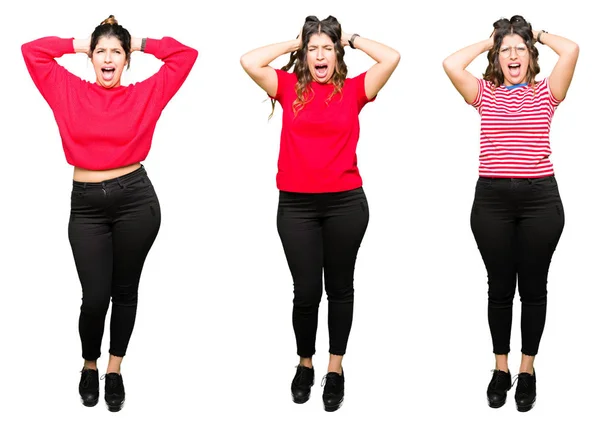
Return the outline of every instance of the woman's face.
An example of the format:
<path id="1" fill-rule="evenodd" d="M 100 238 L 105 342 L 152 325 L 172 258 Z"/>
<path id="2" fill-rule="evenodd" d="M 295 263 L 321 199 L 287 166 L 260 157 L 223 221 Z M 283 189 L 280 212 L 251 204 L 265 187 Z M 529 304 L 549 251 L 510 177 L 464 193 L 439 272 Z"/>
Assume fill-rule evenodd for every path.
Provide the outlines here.
<path id="1" fill-rule="evenodd" d="M 120 86 L 120 81 L 123 70 L 126 64 L 126 53 L 121 44 L 118 38 L 114 37 L 100 37 L 92 54 L 92 60 L 98 84 L 105 88 L 111 88 Z"/>
<path id="2" fill-rule="evenodd" d="M 504 37 L 501 44 L 499 52 L 499 61 L 504 78 L 504 85 L 509 86 L 526 82 L 527 73 L 528 73 L 530 57 L 529 50 L 522 37 L 516 34 L 511 34 Z"/>
<path id="3" fill-rule="evenodd" d="M 334 44 L 329 36 L 323 33 L 318 34 L 314 34 L 311 36 L 307 46 L 307 61 L 309 70 L 313 80 L 319 83 L 328 83 L 332 78 L 336 68 L 337 60 Z"/>

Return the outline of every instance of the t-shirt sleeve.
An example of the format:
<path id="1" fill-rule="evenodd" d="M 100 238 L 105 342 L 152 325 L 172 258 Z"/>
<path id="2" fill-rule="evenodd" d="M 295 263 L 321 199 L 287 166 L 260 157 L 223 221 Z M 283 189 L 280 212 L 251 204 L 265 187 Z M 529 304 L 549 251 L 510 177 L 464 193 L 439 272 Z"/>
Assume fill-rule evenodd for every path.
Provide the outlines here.
<path id="1" fill-rule="evenodd" d="M 277 100 L 282 104 L 291 92 L 295 97 L 295 87 L 296 79 L 295 74 L 291 73 L 278 69 L 276 69 L 277 79 L 277 89 L 275 97 L 270 98 Z"/>
<path id="2" fill-rule="evenodd" d="M 363 73 L 351 79 L 352 83 L 350 83 L 354 86 L 355 96 L 356 96 L 358 112 L 360 112 L 364 106 L 368 103 L 373 101 L 376 99 L 377 95 L 373 97 L 370 101 L 367 97 L 365 89 L 365 80 L 366 72 Z"/>
<path id="3" fill-rule="evenodd" d="M 485 90 L 489 83 L 489 82 L 486 81 L 482 79 L 477 79 L 478 83 L 478 92 L 475 99 L 470 105 L 477 109 L 482 106 L 481 105 L 482 103 L 484 90 Z"/>
<path id="4" fill-rule="evenodd" d="M 550 87 L 548 83 L 548 78 L 546 77 L 540 82 L 539 89 L 542 90 L 547 90 L 549 102 L 552 107 L 556 108 L 562 101 L 558 100 L 552 93 Z"/>

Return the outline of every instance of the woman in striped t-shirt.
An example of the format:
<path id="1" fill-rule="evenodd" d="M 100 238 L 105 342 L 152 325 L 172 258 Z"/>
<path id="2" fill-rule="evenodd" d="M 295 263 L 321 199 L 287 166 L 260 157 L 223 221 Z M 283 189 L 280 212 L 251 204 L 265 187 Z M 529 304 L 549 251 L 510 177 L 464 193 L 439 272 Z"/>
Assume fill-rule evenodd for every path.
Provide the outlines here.
<path id="1" fill-rule="evenodd" d="M 494 373 L 487 390 L 488 404 L 495 409 L 504 405 L 511 382 L 508 359 L 512 318 L 512 306 L 518 278 L 519 292 L 522 304 L 521 324 L 522 342 L 522 355 L 515 398 L 518 411 L 527 411 L 532 408 L 536 397 L 534 358 L 537 353 L 546 317 L 546 286 L 550 261 L 564 227 L 563 209 L 551 162 L 549 138 L 550 126 L 555 109 L 565 97 L 573 76 L 579 49 L 577 44 L 562 37 L 542 31 L 533 31 L 531 25 L 520 16 L 514 16 L 510 19 L 501 19 L 494 23 L 494 32 L 490 38 L 464 48 L 444 59 L 444 69 L 455 87 L 467 102 L 477 109 L 481 117 L 479 176 L 471 216 L 471 227 L 488 273 L 488 318 L 496 361 Z M 560 56 L 549 77 L 536 82 L 535 77 L 540 72 L 536 42 L 547 45 Z M 489 63 L 482 80 L 475 77 L 465 69 L 475 58 L 487 50 Z"/>

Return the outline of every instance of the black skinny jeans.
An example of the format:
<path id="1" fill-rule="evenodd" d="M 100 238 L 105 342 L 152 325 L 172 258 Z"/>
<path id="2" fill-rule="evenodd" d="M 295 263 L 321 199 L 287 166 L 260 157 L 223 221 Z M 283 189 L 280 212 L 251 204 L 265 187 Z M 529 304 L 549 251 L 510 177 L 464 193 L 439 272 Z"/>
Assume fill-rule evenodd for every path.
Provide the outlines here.
<path id="1" fill-rule="evenodd" d="M 280 191 L 277 219 L 277 226 L 294 283 L 294 292 L 292 320 L 297 344 L 297 354 L 301 357 L 311 357 L 315 352 L 315 346 L 319 306 L 322 295 L 324 275 L 328 304 L 329 352 L 335 355 L 345 355 L 353 314 L 354 290 L 353 284 L 356 257 L 368 224 L 369 212 L 366 197 L 362 188 L 334 193 L 320 193 L 312 194 Z"/>
<path id="2" fill-rule="evenodd" d="M 86 183 L 74 182 L 71 198 L 71 212 L 69 224 L 69 238 L 83 292 L 79 324 L 79 331 L 82 344 L 82 357 L 87 360 L 99 359 L 106 314 L 112 296 L 112 310 L 110 324 L 110 346 L 109 353 L 115 356 L 124 356 L 134 327 L 138 296 L 138 286 L 144 262 L 159 230 L 161 218 L 159 202 L 145 169 L 142 167 L 124 176 L 99 183 Z"/>
<path id="3" fill-rule="evenodd" d="M 547 280 L 550 263 L 564 226 L 564 212 L 556 181 L 553 177 L 530 179 L 498 178 L 479 178 L 476 186 L 475 197 L 471 215 L 471 227 L 488 273 L 488 318 L 495 354 L 508 354 L 510 350 L 510 339 L 512 319 L 512 307 L 517 281 L 522 307 L 521 314 L 522 354 L 533 356 L 537 354 L 545 323 L 547 302 Z"/>

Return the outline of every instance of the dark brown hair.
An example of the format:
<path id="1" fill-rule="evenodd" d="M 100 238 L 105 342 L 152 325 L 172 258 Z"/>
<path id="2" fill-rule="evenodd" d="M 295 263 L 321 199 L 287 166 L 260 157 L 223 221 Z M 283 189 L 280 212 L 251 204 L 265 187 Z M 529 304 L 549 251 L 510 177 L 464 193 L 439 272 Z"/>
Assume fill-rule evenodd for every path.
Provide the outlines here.
<path id="1" fill-rule="evenodd" d="M 534 87 L 536 75 L 541 71 L 538 62 L 539 52 L 534 45 L 535 41 L 532 30 L 532 26 L 521 15 L 515 15 L 510 20 L 503 18 L 494 23 L 494 43 L 493 47 L 488 53 L 488 67 L 483 75 L 483 79 L 489 81 L 496 87 L 504 84 L 504 77 L 499 60 L 499 52 L 504 37 L 508 35 L 515 34 L 522 38 L 529 52 L 529 65 L 526 76 L 527 83 Z"/>
<path id="2" fill-rule="evenodd" d="M 115 15 L 110 15 L 107 19 L 103 20 L 95 29 L 91 36 L 90 43 L 90 49 L 89 56 L 91 57 L 98 42 L 101 37 L 114 37 L 118 39 L 126 55 L 127 69 L 129 68 L 131 51 L 131 37 L 129 31 L 120 25 L 118 23 L 114 16 Z"/>
<path id="3" fill-rule="evenodd" d="M 332 78 L 334 89 L 328 99 L 330 99 L 337 93 L 341 93 L 347 74 L 347 67 L 344 61 L 344 48 L 341 41 L 342 30 L 337 18 L 330 16 L 323 20 L 319 20 L 316 16 L 307 16 L 302 29 L 302 39 L 300 49 L 290 54 L 289 62 L 281 69 L 285 72 L 294 67 L 293 71 L 297 77 L 297 82 L 295 88 L 297 99 L 292 103 L 295 116 L 311 99 L 311 94 L 310 85 L 312 78 L 307 62 L 307 58 L 308 44 L 313 34 L 326 34 L 333 42 L 337 60 L 335 69 Z M 272 111 L 270 117 L 274 114 L 275 101 L 272 99 Z"/>

